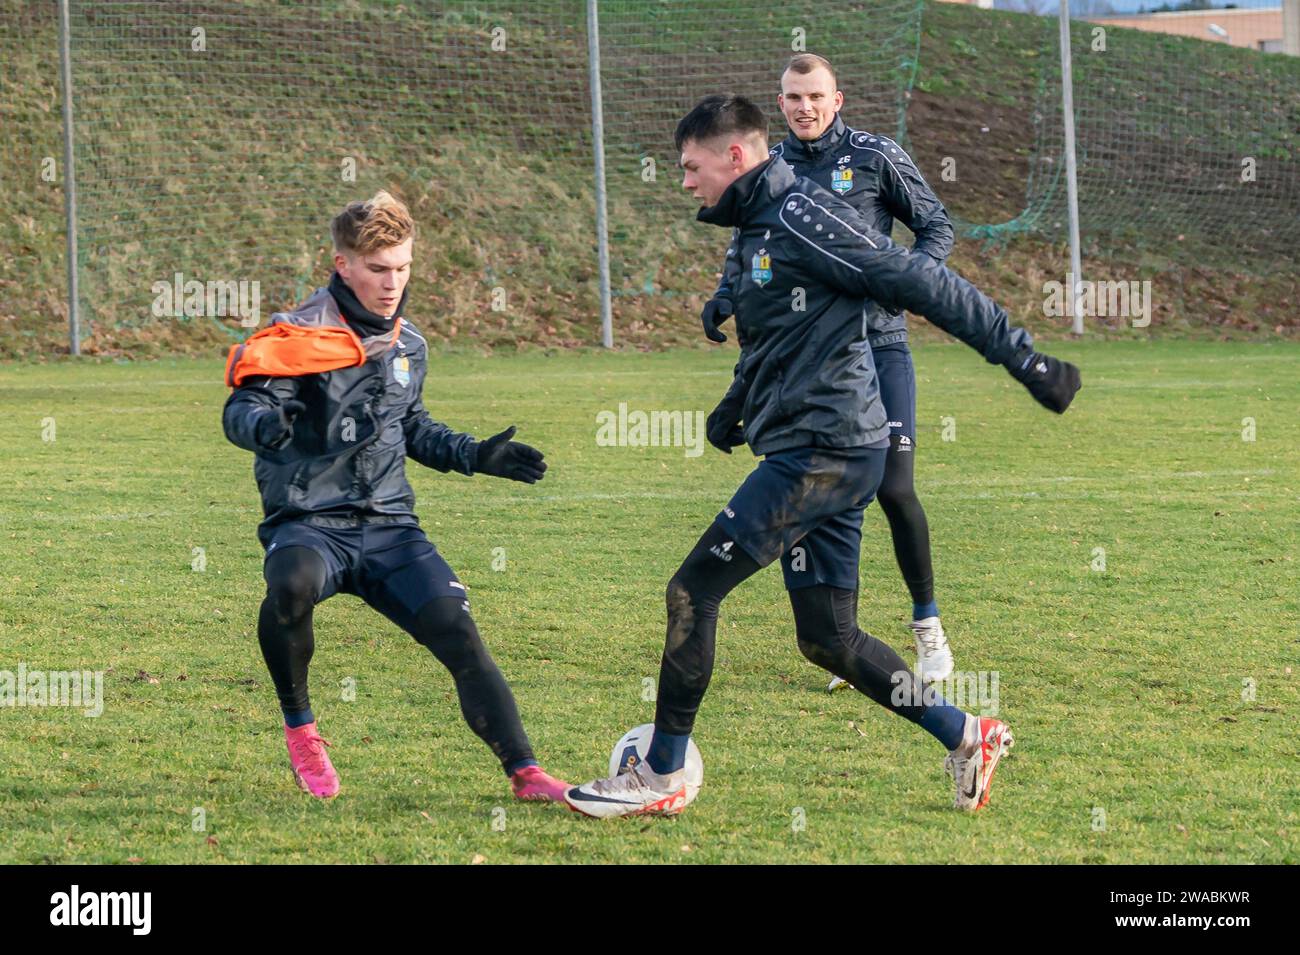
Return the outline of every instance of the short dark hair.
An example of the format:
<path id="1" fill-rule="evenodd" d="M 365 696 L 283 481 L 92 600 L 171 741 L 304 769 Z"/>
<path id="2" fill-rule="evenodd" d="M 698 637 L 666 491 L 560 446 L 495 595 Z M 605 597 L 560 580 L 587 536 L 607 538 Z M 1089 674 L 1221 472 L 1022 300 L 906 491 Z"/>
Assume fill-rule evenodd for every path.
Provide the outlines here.
<path id="1" fill-rule="evenodd" d="M 700 141 L 735 134 L 760 136 L 766 145 L 768 132 L 767 118 L 761 109 L 751 100 L 739 95 L 714 94 L 703 98 L 677 125 L 675 133 L 675 146 L 679 152 L 688 140 Z"/>

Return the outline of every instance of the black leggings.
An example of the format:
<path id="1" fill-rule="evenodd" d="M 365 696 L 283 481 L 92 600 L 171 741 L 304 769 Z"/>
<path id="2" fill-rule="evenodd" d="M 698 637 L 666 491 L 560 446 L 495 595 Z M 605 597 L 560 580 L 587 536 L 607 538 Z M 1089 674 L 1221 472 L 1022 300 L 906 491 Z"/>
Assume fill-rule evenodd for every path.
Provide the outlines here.
<path id="1" fill-rule="evenodd" d="M 670 581 L 667 591 L 667 638 L 661 664 L 655 722 L 656 728 L 674 735 L 689 735 L 711 677 L 714 662 L 717 615 L 720 603 L 733 588 L 762 568 L 738 546 L 723 547 L 732 537 L 716 523 L 709 528 Z M 910 668 L 891 647 L 857 627 L 857 592 L 824 586 L 790 591 L 799 649 L 812 662 L 849 682 L 872 700 L 912 721 L 919 722 L 925 703 Z"/>
<path id="2" fill-rule="evenodd" d="M 935 699 L 933 692 L 922 695 L 923 688 L 906 663 L 892 647 L 861 629 L 857 623 L 858 592 L 824 586 L 816 586 L 789 592 L 799 649 L 808 660 L 848 682 L 875 702 L 913 722 L 919 722 L 924 711 L 924 704 Z"/>
<path id="3" fill-rule="evenodd" d="M 425 645 L 453 676 L 465 722 L 489 746 L 507 771 L 534 757 L 510 690 L 483 642 L 461 597 L 439 597 L 428 602 L 404 627 L 420 644 Z M 291 545 L 269 556 L 264 569 L 268 590 L 259 615 L 258 640 L 283 709 L 288 713 L 309 710 L 308 669 L 314 650 L 312 611 L 325 585 L 326 569 L 323 559 L 311 548 Z"/>
<path id="4" fill-rule="evenodd" d="M 898 436 L 891 436 L 891 446 L 887 456 L 884 477 L 877 493 L 877 500 L 888 521 L 896 559 L 914 602 L 923 605 L 931 603 L 934 598 L 934 581 L 928 522 L 914 487 L 914 443 L 908 451 L 899 451 Z"/>

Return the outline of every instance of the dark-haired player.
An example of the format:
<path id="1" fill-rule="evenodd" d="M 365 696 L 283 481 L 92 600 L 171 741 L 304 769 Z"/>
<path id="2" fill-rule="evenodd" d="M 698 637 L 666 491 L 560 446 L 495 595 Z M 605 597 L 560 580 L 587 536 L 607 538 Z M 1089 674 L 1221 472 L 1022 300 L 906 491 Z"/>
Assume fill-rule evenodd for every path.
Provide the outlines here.
<path id="1" fill-rule="evenodd" d="M 777 103 L 788 128 L 788 135 L 770 151 L 787 162 L 796 175 L 808 178 L 844 199 L 879 232 L 890 236 L 894 222 L 902 221 L 916 236 L 912 252 L 926 254 L 942 265 L 952 249 L 954 232 L 947 212 L 905 150 L 889 138 L 848 127 L 839 115 L 845 100 L 830 62 L 814 53 L 792 56 L 781 76 Z M 889 525 L 896 560 L 912 599 L 911 628 L 917 652 L 916 674 L 925 682 L 945 680 L 953 670 L 953 656 L 940 619 L 936 597 L 929 525 L 914 483 L 916 448 L 916 378 L 904 313 L 877 307 L 868 309 L 869 335 L 879 392 L 890 426 L 890 447 L 876 499 Z M 734 312 L 733 289 L 739 285 L 742 262 L 729 248 L 720 285 L 701 315 L 707 337 L 715 341 L 726 341 L 717 325 Z M 848 685 L 837 676 L 830 681 L 831 691 Z"/>
<path id="2" fill-rule="evenodd" d="M 684 760 L 690 733 L 712 673 L 718 608 L 726 595 L 749 576 L 799 547 L 802 566 L 785 565 L 799 648 L 807 658 L 933 735 L 948 752 L 945 765 L 956 783 L 955 807 L 973 811 L 986 803 L 998 759 L 1013 742 L 1009 727 L 999 720 L 964 713 L 921 684 L 891 647 L 858 628 L 855 606 L 862 513 L 877 491 L 885 467 L 889 430 L 871 358 L 866 310 L 873 305 L 914 310 L 1003 366 L 1049 409 L 1064 413 L 1080 384 L 1077 368 L 1034 351 L 1029 334 L 1008 324 L 1006 313 L 976 288 L 932 259 L 895 245 L 846 203 L 767 153 L 767 123 L 759 107 L 741 96 L 708 96 L 679 122 L 675 135 L 686 187 L 704 204 L 699 220 L 734 229 L 742 270 L 735 303 L 742 357 L 732 387 L 708 420 L 708 440 L 725 451 L 746 442 L 762 459 L 700 539 L 667 586 L 667 633 L 659 679 L 654 734 L 645 761 L 620 775 L 571 788 L 565 798 L 573 809 L 597 817 L 680 812 L 686 801 Z"/>

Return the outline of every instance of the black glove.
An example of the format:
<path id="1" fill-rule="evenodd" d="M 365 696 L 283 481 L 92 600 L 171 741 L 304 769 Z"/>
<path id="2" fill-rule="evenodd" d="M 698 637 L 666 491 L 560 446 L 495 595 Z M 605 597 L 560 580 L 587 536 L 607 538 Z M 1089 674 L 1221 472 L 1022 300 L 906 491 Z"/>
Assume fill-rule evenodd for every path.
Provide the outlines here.
<path id="1" fill-rule="evenodd" d="M 300 401 L 294 400 L 282 401 L 273 413 L 264 413 L 257 423 L 257 440 L 264 447 L 275 448 L 291 434 L 294 421 L 299 414 L 306 410 L 306 405 Z"/>
<path id="2" fill-rule="evenodd" d="M 516 427 L 512 426 L 504 431 L 479 443 L 477 448 L 475 472 L 532 484 L 541 480 L 547 468 L 542 452 L 528 445 L 510 440 L 516 432 Z"/>
<path id="3" fill-rule="evenodd" d="M 728 340 L 726 335 L 719 330 L 718 326 L 723 323 L 734 314 L 733 304 L 730 298 L 723 296 L 716 296 L 706 303 L 701 314 L 701 319 L 704 331 L 708 339 L 716 343 L 723 343 Z"/>
<path id="4" fill-rule="evenodd" d="M 1031 394 L 1041 405 L 1059 414 L 1064 413 L 1081 387 L 1081 377 L 1079 369 L 1072 364 L 1026 348 L 1017 354 L 1007 366 L 1011 375 L 1028 389 Z"/>
<path id="5" fill-rule="evenodd" d="M 731 454 L 731 448 L 746 444 L 742 429 L 739 425 L 739 410 L 725 399 L 708 417 L 706 425 L 706 432 L 708 440 L 714 447 L 726 454 Z"/>

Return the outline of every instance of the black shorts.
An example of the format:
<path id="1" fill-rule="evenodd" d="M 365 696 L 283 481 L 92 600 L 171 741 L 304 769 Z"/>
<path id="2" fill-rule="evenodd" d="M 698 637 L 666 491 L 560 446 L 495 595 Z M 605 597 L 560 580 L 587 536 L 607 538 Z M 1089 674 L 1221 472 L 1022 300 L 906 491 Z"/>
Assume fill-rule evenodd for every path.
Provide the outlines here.
<path id="1" fill-rule="evenodd" d="M 761 567 L 780 557 L 787 590 L 823 585 L 850 590 L 857 589 L 863 510 L 875 496 L 884 472 L 887 447 L 882 446 L 847 449 L 797 449 L 768 455 L 741 485 L 716 520 Z"/>
<path id="2" fill-rule="evenodd" d="M 916 434 L 916 386 L 914 365 L 910 349 L 906 343 L 896 343 L 873 350 L 873 358 L 877 374 L 881 400 L 888 419 L 891 446 L 895 452 L 911 451 L 915 444 Z"/>
<path id="3" fill-rule="evenodd" d="M 418 524 L 371 523 L 339 528 L 291 521 L 272 528 L 266 546 L 266 558 L 278 549 L 294 546 L 308 547 L 320 555 L 327 568 L 326 582 L 318 603 L 339 592 L 356 595 L 401 627 L 406 627 L 413 622 L 420 609 L 435 598 L 452 596 L 467 601 L 466 589 Z"/>

